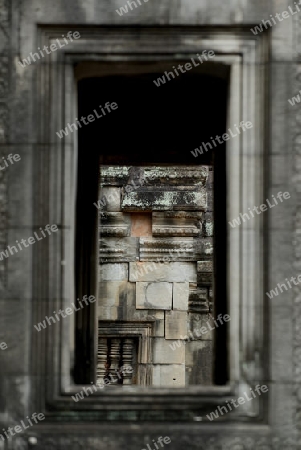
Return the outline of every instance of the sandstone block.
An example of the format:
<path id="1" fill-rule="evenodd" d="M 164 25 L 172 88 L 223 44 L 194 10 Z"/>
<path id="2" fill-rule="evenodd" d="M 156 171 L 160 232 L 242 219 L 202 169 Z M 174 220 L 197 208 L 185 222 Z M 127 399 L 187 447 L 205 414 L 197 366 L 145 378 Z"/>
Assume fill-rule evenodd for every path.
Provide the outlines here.
<path id="1" fill-rule="evenodd" d="M 157 337 L 164 337 L 165 333 L 165 318 L 164 311 L 148 310 L 136 310 L 135 308 L 135 311 L 130 319 L 131 320 L 151 321 L 155 320 L 154 325 L 152 332 L 152 336 Z"/>
<path id="2" fill-rule="evenodd" d="M 128 279 L 128 263 L 110 263 L 106 264 L 103 264 L 99 265 L 99 280 L 102 281 L 127 281 Z"/>
<path id="3" fill-rule="evenodd" d="M 165 314 L 165 338 L 168 339 L 179 339 L 180 337 L 181 336 L 185 336 L 187 332 L 187 314 L 186 312 L 178 311 L 166 311 Z"/>
<path id="4" fill-rule="evenodd" d="M 188 342 L 185 346 L 186 377 L 187 381 L 186 384 L 191 385 L 209 385 L 213 384 L 213 359 L 214 355 L 213 348 L 213 341 L 191 341 L 193 342 Z"/>
<path id="5" fill-rule="evenodd" d="M 172 283 L 164 282 L 137 282 L 136 285 L 136 309 L 157 309 L 170 310 L 172 307 Z"/>
<path id="6" fill-rule="evenodd" d="M 134 262 L 129 262 L 129 280 L 133 282 L 138 281 L 151 281 L 155 282 L 159 281 L 176 282 L 196 282 L 197 278 L 196 269 L 196 264 L 192 262 L 182 262 L 160 263 Z"/>
<path id="7" fill-rule="evenodd" d="M 202 217 L 202 213 L 198 212 L 188 212 L 184 211 L 174 212 L 166 211 L 168 212 L 153 212 L 152 217 L 152 230 L 153 236 L 163 237 L 166 236 L 182 236 L 180 237 L 189 236 L 199 236 L 201 232 L 202 225 L 201 221 Z"/>
<path id="8" fill-rule="evenodd" d="M 173 288 L 173 310 L 178 310 L 187 311 L 188 309 L 189 288 L 189 283 L 187 282 L 184 282 L 180 283 L 174 283 Z"/>
<path id="9" fill-rule="evenodd" d="M 104 201 L 104 205 L 103 210 L 106 211 L 113 211 L 118 212 L 120 211 L 121 201 L 121 192 L 120 188 L 116 187 L 102 187 L 100 191 L 100 198 L 103 203 Z"/>
<path id="10" fill-rule="evenodd" d="M 153 364 L 184 364 L 185 360 L 185 344 L 178 347 L 173 340 L 166 340 L 163 338 L 153 338 Z"/>

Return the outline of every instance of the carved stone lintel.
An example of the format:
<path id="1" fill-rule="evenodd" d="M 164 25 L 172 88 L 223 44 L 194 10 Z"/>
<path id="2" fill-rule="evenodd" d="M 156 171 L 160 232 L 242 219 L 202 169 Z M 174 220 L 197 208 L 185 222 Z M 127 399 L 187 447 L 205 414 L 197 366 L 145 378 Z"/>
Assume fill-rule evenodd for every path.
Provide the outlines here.
<path id="1" fill-rule="evenodd" d="M 204 187 L 186 186 L 185 187 L 181 186 L 173 187 L 169 186 L 164 188 L 161 186 L 151 186 L 149 187 L 143 187 L 128 193 L 124 193 L 121 203 L 121 209 L 124 211 L 145 211 L 186 210 L 195 211 L 206 210 L 207 206 L 207 193 Z"/>
<path id="2" fill-rule="evenodd" d="M 100 224 L 99 231 L 101 237 L 125 237 L 130 236 L 130 231 L 131 225 L 130 216 L 126 214 L 118 212 L 109 212 L 105 211 L 107 212 L 100 214 Z"/>
<path id="3" fill-rule="evenodd" d="M 131 183 L 133 187 L 144 185 L 162 186 L 167 185 L 189 185 L 193 186 L 200 185 L 204 186 L 206 184 L 208 177 L 208 166 L 189 166 L 167 167 L 141 166 L 137 167 L 125 166 L 118 166 L 118 167 L 102 165 L 100 170 L 101 172 L 101 186 L 123 186 Z"/>
<path id="4" fill-rule="evenodd" d="M 109 237 L 111 238 L 99 239 L 99 263 L 112 262 L 122 262 L 135 261 L 138 256 L 138 238 L 132 237 L 125 238 L 121 239 L 115 238 Z"/>
<path id="5" fill-rule="evenodd" d="M 152 217 L 152 230 L 153 236 L 167 236 L 178 236 L 182 237 L 187 236 L 200 236 L 201 232 L 201 225 L 202 213 L 198 212 L 190 212 L 180 211 L 178 212 L 153 212 Z"/>

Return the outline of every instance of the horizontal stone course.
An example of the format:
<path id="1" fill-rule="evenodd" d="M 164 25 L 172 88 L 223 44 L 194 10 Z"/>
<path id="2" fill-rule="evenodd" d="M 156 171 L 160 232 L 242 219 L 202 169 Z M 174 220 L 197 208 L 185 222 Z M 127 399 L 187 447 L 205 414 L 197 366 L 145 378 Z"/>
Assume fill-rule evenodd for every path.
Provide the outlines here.
<path id="1" fill-rule="evenodd" d="M 196 282 L 197 278 L 196 268 L 196 264 L 191 262 L 182 262 L 160 263 L 134 262 L 129 262 L 129 279 L 131 282 L 138 281 L 151 281 L 156 282 L 156 281 L 179 282 Z"/>

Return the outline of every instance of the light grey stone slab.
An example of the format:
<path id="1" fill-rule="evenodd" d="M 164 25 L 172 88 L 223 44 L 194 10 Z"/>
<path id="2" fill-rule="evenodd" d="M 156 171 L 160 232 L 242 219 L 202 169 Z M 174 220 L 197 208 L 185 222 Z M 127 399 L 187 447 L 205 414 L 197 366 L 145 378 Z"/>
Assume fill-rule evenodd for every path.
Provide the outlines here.
<path id="1" fill-rule="evenodd" d="M 153 365 L 153 386 L 168 387 L 185 387 L 185 364 L 171 364 L 169 365 Z"/>
<path id="2" fill-rule="evenodd" d="M 157 309 L 170 310 L 172 307 L 172 283 L 164 282 L 136 282 L 136 309 Z"/>
<path id="3" fill-rule="evenodd" d="M 174 283 L 173 288 L 173 310 L 178 310 L 187 311 L 188 309 L 189 288 L 189 283 L 187 282 L 184 282 L 180 283 Z"/>
<path id="4" fill-rule="evenodd" d="M 179 339 L 181 335 L 186 335 L 187 331 L 187 313 L 182 311 L 166 311 L 165 314 L 165 338 L 168 339 Z"/>
<path id="5" fill-rule="evenodd" d="M 176 349 L 173 349 L 173 344 L 176 342 L 172 340 L 166 340 L 163 338 L 153 338 L 153 364 L 183 364 L 185 360 L 185 347 L 186 346 L 182 345 L 178 348 L 175 344 Z"/>
<path id="6" fill-rule="evenodd" d="M 129 280 L 134 282 L 135 281 L 151 281 L 186 282 L 196 282 L 197 278 L 196 269 L 196 264 L 191 262 L 152 263 L 140 262 L 129 262 Z"/>
<path id="7" fill-rule="evenodd" d="M 109 263 L 107 264 L 103 264 L 99 265 L 99 281 L 117 281 L 128 280 L 128 263 Z"/>

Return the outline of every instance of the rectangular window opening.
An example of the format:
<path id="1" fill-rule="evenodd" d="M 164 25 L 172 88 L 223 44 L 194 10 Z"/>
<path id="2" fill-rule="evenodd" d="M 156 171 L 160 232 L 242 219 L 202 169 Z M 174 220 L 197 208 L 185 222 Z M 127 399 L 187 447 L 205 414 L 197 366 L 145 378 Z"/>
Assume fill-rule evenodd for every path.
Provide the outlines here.
<path id="1" fill-rule="evenodd" d="M 76 384 L 88 384 L 93 380 L 104 381 L 112 388 L 124 388 L 128 385 L 159 387 L 187 387 L 195 385 L 225 385 L 228 381 L 228 325 L 222 318 L 228 313 L 226 268 L 227 252 L 226 189 L 226 144 L 217 142 L 216 137 L 226 133 L 229 71 L 225 65 L 209 63 L 207 67 L 178 76 L 158 88 L 153 82 L 167 70 L 172 70 L 173 61 L 99 65 L 97 75 L 94 69 L 76 68 L 79 75 L 78 90 L 78 118 L 96 117 L 78 129 L 78 175 L 76 221 L 76 255 L 75 274 L 77 298 L 98 293 L 97 302 L 77 312 L 75 330 L 75 353 L 73 377 Z M 132 368 L 131 374 L 119 374 L 124 365 Z M 107 104 L 117 103 L 118 109 L 104 108 Z"/>

